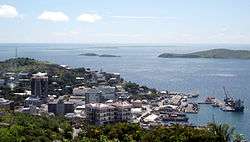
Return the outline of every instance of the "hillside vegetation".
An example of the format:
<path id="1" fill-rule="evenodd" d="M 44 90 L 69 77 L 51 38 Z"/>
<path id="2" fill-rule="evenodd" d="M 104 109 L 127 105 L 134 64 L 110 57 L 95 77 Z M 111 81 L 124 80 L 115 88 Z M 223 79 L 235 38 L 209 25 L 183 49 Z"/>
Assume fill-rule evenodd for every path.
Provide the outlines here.
<path id="1" fill-rule="evenodd" d="M 70 141 L 72 138 L 72 127 L 69 121 L 63 118 L 56 117 L 34 116 L 25 114 L 17 113 L 15 114 L 7 114 L 3 116 L 0 117 L 0 141 L 3 142 L 27 142 L 31 141 L 44 142 L 51 142 L 56 140 L 61 141 Z"/>
<path id="2" fill-rule="evenodd" d="M 231 136 L 233 129 L 226 124 L 220 125 L 210 124 L 206 127 L 202 128 L 196 128 L 187 126 L 175 125 L 168 127 L 163 127 L 161 126 L 148 129 L 143 129 L 137 124 L 124 123 L 120 123 L 102 126 L 91 126 L 87 124 L 83 125 L 82 131 L 78 136 L 73 139 L 73 129 L 71 125 L 70 121 L 60 117 L 46 116 L 34 116 L 26 114 L 17 113 L 13 114 L 5 114 L 4 116 L 0 116 L 0 141 L 7 142 L 24 142 L 32 141 L 43 142 L 62 141 L 69 142 L 69 141 L 78 142 L 137 142 L 135 141 L 142 142 L 225 142 L 230 141 Z"/>

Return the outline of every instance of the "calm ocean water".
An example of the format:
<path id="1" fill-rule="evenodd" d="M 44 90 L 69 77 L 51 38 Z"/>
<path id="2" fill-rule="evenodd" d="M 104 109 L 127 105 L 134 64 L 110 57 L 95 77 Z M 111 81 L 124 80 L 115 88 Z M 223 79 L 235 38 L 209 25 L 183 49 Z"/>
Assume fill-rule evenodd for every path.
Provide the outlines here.
<path id="1" fill-rule="evenodd" d="M 250 60 L 212 59 L 168 59 L 158 58 L 157 56 L 164 52 L 183 53 L 215 48 L 244 49 L 250 50 L 250 45 L 190 45 L 175 45 L 159 46 L 149 45 L 145 46 L 119 45 L 94 45 L 72 44 L 0 44 L 0 60 L 11 58 L 15 56 L 15 48 L 18 48 L 18 57 L 28 57 L 60 64 L 65 64 L 74 67 L 88 67 L 92 69 L 99 70 L 101 69 L 110 72 L 119 72 L 125 79 L 162 90 L 193 92 L 199 92 L 200 96 L 197 101 L 204 100 L 206 96 L 214 96 L 223 100 L 224 94 L 222 88 L 224 85 L 230 94 L 245 101 L 245 113 L 236 113 L 224 112 L 216 108 L 204 105 L 201 105 L 199 114 L 189 115 L 190 121 L 195 124 L 205 124 L 212 121 L 213 114 L 216 122 L 228 123 L 235 127 L 238 132 L 243 133 L 250 139 L 250 109 Z M 120 58 L 105 58 L 95 57 L 77 56 L 81 53 L 90 53 L 107 54 L 120 55 Z"/>

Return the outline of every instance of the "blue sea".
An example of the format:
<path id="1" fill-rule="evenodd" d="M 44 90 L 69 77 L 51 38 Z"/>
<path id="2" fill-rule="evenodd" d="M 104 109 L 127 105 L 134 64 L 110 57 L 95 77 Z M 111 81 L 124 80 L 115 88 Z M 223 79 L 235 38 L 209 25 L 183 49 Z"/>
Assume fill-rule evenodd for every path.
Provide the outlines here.
<path id="1" fill-rule="evenodd" d="M 226 59 L 166 59 L 156 57 L 160 54 L 165 52 L 176 53 L 184 53 L 209 49 L 219 48 L 238 49 L 245 49 L 250 50 L 250 45 L 239 45 L 235 44 L 231 45 L 227 44 L 188 44 L 166 45 L 157 45 L 149 44 L 141 45 L 111 44 L 41 44 L 0 44 L 0 60 L 3 60 L 15 57 L 15 51 L 17 47 L 17 57 L 28 57 L 54 63 L 68 65 L 72 67 L 81 67 L 90 68 L 94 70 L 101 70 L 109 72 L 119 72 L 127 80 L 162 90 L 189 92 L 199 92 L 200 96 L 196 101 L 203 101 L 208 96 L 214 96 L 221 99 L 224 99 L 224 93 L 222 87 L 225 86 L 230 94 L 231 95 L 244 100 L 245 104 L 245 109 L 244 113 L 239 113 L 225 112 L 207 105 L 201 105 L 199 113 L 190 115 L 190 123 L 202 125 L 212 121 L 214 116 L 215 122 L 228 123 L 235 127 L 238 132 L 245 134 L 248 139 L 250 139 L 250 65 L 250 60 Z M 122 56 L 118 58 L 107 58 L 95 57 L 79 56 L 80 53 L 86 53 L 109 54 Z"/>

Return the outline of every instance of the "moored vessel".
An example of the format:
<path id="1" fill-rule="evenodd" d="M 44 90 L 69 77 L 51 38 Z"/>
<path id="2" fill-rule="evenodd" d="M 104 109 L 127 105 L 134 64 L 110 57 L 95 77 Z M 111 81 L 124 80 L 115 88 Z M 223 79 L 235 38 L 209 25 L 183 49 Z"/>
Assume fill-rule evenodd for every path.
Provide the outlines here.
<path id="1" fill-rule="evenodd" d="M 225 95 L 224 104 L 225 102 L 225 107 L 221 109 L 224 111 L 240 112 L 243 112 L 245 107 L 244 106 L 244 102 L 240 99 L 236 99 L 232 97 L 229 96 L 224 86 L 223 88 Z"/>

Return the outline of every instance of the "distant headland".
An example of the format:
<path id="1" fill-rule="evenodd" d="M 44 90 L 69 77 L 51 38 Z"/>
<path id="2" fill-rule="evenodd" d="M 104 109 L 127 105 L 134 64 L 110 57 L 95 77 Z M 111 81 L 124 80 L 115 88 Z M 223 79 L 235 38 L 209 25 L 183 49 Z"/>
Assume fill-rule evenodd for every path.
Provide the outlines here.
<path id="1" fill-rule="evenodd" d="M 248 50 L 239 50 L 221 49 L 212 49 L 210 50 L 202 51 L 190 53 L 184 54 L 165 53 L 159 55 L 158 57 L 163 58 L 207 58 L 224 59 L 250 59 L 250 51 Z"/>
<path id="2" fill-rule="evenodd" d="M 82 53 L 84 54 L 79 54 L 79 56 L 92 56 L 105 57 L 122 57 L 120 56 L 108 54 L 101 54 L 101 55 L 94 53 Z"/>

